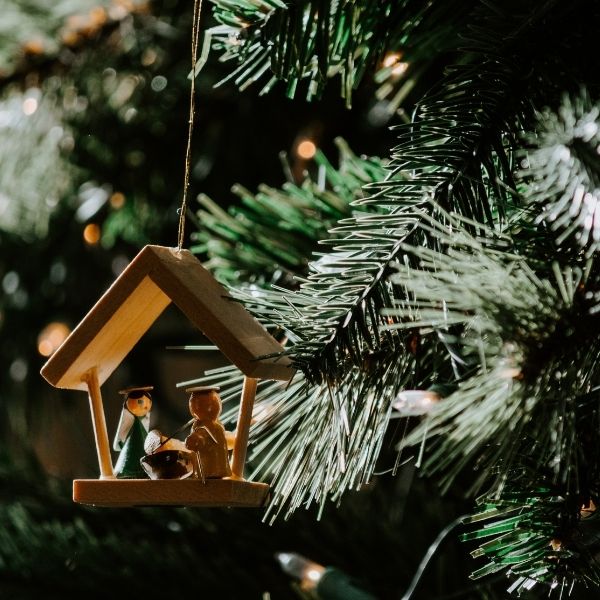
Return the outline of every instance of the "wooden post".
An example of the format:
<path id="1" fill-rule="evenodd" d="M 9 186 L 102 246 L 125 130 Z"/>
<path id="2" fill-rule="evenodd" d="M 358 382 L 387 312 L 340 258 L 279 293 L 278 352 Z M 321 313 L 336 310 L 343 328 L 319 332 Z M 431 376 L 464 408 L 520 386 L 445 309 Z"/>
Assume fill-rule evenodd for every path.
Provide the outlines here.
<path id="1" fill-rule="evenodd" d="M 98 377 L 97 368 L 95 366 L 86 373 L 85 380 L 87 385 L 94 432 L 98 457 L 100 472 L 100 479 L 110 479 L 114 477 L 104 411 Z"/>
<path id="2" fill-rule="evenodd" d="M 232 457 L 232 477 L 235 479 L 243 479 L 243 475 L 246 456 L 249 432 L 257 386 L 257 379 L 245 376 L 244 381 L 238 416 L 236 435 Z"/>

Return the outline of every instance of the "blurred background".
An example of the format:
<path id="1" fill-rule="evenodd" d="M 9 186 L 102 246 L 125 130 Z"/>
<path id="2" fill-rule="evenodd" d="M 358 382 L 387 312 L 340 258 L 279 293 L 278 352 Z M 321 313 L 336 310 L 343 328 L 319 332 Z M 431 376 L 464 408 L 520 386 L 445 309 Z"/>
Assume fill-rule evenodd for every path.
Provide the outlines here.
<path id="1" fill-rule="evenodd" d="M 329 505 L 319 520 L 315 510 L 297 512 L 290 520 L 264 524 L 260 509 L 96 509 L 71 503 L 71 479 L 97 476 L 98 469 L 86 394 L 52 388 L 39 374 L 42 366 L 144 244 L 177 245 L 178 210 L 182 198 L 189 103 L 192 3 L 188 0 L 59 0 L 0 0 L 0 358 L 0 440 L 0 596 L 8 598 L 62 598 L 68 591 L 88 597 L 193 594 L 200 598 L 289 599 L 310 597 L 274 558 L 276 552 L 296 552 L 349 574 L 378 599 L 401 599 L 421 560 L 439 532 L 472 507 L 457 490 L 442 498 L 433 483 L 418 478 L 411 465 L 390 476 L 396 456 L 391 443 L 381 453 L 381 476 L 366 489 L 348 495 L 339 506 Z M 289 100 L 276 91 L 261 97 L 255 89 L 240 91 L 230 83 L 217 85 L 228 72 L 212 53 L 198 78 L 186 242 L 205 261 L 202 246 L 193 247 L 201 216 L 196 198 L 202 193 L 225 211 L 238 201 L 233 184 L 255 191 L 261 183 L 276 187 L 318 172 L 313 159 L 318 148 L 335 165 L 339 154 L 335 139 L 342 138 L 357 155 L 386 156 L 394 143 L 393 125 L 402 120 L 402 111 L 388 111 L 378 83 L 367 77 L 348 110 L 336 87 L 330 86 L 320 101 Z M 181 384 L 225 363 L 218 353 L 176 349 L 207 342 L 175 309 L 168 309 L 102 389 L 110 438 L 114 434 L 121 409 L 120 388 L 132 385 L 154 385 L 153 421 L 168 433 L 190 418 Z M 413 597 L 423 599 L 504 597 L 505 579 L 491 580 L 469 588 L 470 548 L 451 535 L 441 543 Z M 406 103 L 434 80 L 438 67 L 432 63 L 426 76 L 401 92 Z M 202 29 L 213 26 L 209 3 L 203 8 Z M 391 55 L 386 66 L 401 74 L 406 67 Z"/>

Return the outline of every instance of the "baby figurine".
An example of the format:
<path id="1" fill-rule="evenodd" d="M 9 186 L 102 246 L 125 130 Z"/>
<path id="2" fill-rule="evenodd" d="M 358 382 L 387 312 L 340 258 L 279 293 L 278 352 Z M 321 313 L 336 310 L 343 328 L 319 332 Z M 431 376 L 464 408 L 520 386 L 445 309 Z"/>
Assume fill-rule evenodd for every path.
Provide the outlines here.
<path id="1" fill-rule="evenodd" d="M 197 475 L 200 479 L 229 477 L 232 473 L 229 462 L 228 450 L 233 447 L 233 434 L 226 432 L 218 418 L 221 412 L 222 405 L 219 393 L 219 387 L 206 387 L 201 386 L 185 389 L 189 394 L 189 410 L 194 419 L 191 431 L 185 441 L 185 446 L 190 450 L 196 453 L 197 461 Z"/>
<path id="2" fill-rule="evenodd" d="M 146 454 L 140 461 L 143 468 L 151 479 L 184 479 L 191 476 L 194 472 L 194 463 L 195 453 L 188 450 L 185 446 L 184 442 L 171 436 L 167 436 L 157 429 L 152 429 L 146 437 L 144 447 Z"/>

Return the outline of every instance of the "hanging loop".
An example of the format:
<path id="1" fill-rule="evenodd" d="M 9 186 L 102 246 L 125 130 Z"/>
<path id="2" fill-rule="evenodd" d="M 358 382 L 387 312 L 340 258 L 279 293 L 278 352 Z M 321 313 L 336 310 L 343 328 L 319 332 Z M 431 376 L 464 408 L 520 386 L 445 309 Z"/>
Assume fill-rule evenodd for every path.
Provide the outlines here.
<path id="1" fill-rule="evenodd" d="M 184 241 L 185 220 L 187 208 L 187 196 L 189 184 L 191 165 L 191 147 L 194 124 L 195 108 L 195 85 L 197 54 L 199 39 L 199 28 L 202 0 L 195 0 L 193 13 L 192 34 L 192 61 L 190 95 L 190 104 L 188 124 L 188 135 L 185 160 L 185 169 L 183 195 L 181 207 L 178 211 L 179 216 L 178 233 L 178 250 L 182 249 Z"/>

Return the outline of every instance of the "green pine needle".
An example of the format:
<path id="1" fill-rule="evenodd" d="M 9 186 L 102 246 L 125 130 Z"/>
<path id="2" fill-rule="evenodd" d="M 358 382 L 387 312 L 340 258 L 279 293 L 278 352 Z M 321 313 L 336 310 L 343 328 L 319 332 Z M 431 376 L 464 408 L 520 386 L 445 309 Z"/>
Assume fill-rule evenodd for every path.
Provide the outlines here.
<path id="1" fill-rule="evenodd" d="M 590 255 L 600 249 L 600 157 L 597 153 L 600 148 L 600 105 L 594 105 L 585 91 L 573 99 L 566 95 L 557 113 L 546 108 L 539 116 L 536 132 L 525 137 L 531 148 L 524 159 L 526 167 L 520 174 L 527 187 L 525 193 L 531 203 L 540 206 L 539 222 L 545 221 L 552 231 L 556 232 L 556 238 L 559 245 L 572 238 Z"/>
<path id="2" fill-rule="evenodd" d="M 378 158 L 356 156 L 344 140 L 337 138 L 336 143 L 340 155 L 338 168 L 334 167 L 321 151 L 316 153 L 317 181 L 308 176 L 299 184 L 288 182 L 280 189 L 262 186 L 255 195 L 238 184 L 232 189 L 241 200 L 226 211 L 204 194 L 198 198 L 201 208 L 196 212 L 201 228 L 191 236 L 195 244 L 193 251 L 208 256 L 205 264 L 221 282 L 233 285 L 243 282 L 264 285 L 275 280 L 289 287 L 295 287 L 294 276 L 306 276 L 310 256 L 317 251 L 319 240 L 327 237 L 329 229 L 338 221 L 352 215 L 352 202 L 363 197 L 362 186 L 383 179 L 386 174 L 385 163 Z"/>

